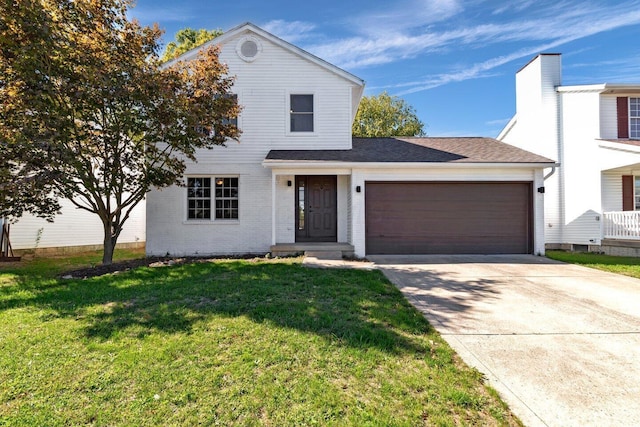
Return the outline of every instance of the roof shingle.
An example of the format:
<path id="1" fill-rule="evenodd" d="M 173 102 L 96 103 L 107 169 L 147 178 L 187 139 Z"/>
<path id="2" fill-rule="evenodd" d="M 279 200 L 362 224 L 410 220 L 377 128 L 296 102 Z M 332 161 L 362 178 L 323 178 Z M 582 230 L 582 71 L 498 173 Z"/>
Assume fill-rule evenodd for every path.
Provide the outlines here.
<path id="1" fill-rule="evenodd" d="M 496 140 L 492 138 L 478 137 L 390 137 L 386 138 L 353 138 L 352 150 L 270 150 L 265 160 L 272 162 L 287 161 L 377 163 L 519 163 L 554 163 L 554 161 L 505 143 Z"/>

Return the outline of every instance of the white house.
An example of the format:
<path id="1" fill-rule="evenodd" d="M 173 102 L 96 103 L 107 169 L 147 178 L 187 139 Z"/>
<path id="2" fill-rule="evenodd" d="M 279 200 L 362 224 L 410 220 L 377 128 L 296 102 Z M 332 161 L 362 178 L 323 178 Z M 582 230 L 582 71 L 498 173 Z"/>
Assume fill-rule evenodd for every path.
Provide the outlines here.
<path id="1" fill-rule="evenodd" d="M 102 249 L 104 237 L 102 223 L 97 215 L 88 212 L 77 208 L 69 201 L 62 199 L 60 203 L 62 207 L 61 214 L 56 216 L 53 223 L 31 215 L 25 214 L 14 224 L 10 224 L 10 240 L 13 250 L 19 253 L 34 250 L 41 253 L 58 253 Z M 133 209 L 130 217 L 125 224 L 118 240 L 118 247 L 143 247 L 146 239 L 146 229 L 145 204 L 144 200 Z"/>
<path id="2" fill-rule="evenodd" d="M 640 140 L 640 84 L 602 84 L 567 86 L 562 84 L 561 54 L 541 54 L 516 73 L 516 114 L 498 136 L 499 140 L 550 158 L 557 159 L 560 165 L 555 172 L 545 178 L 545 238 L 547 247 L 599 251 L 615 254 L 640 255 Z"/>
<path id="3" fill-rule="evenodd" d="M 353 139 L 350 130 L 364 87 L 363 80 L 247 22 L 208 42 L 221 46 L 220 58 L 236 78 L 233 90 L 243 108 L 237 124 L 243 132 L 239 143 L 197 152 L 198 162 L 187 164 L 183 187 L 176 186 L 150 192 L 147 199 L 147 254 L 152 255 L 199 255 L 258 253 L 285 253 L 313 250 L 340 251 L 362 257 L 368 254 L 395 253 L 544 253 L 543 194 L 537 190 L 544 185 L 544 170 L 556 164 L 552 160 L 488 138 L 405 138 Z M 193 59 L 197 51 L 185 53 L 179 60 Z"/>

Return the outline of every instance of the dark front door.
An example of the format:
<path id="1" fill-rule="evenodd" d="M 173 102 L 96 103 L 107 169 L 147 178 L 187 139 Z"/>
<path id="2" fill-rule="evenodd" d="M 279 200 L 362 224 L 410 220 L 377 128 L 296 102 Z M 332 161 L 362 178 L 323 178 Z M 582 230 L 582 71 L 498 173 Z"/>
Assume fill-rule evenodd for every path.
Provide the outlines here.
<path id="1" fill-rule="evenodd" d="M 330 241 L 337 241 L 337 191 L 336 176 L 296 176 L 296 241 L 315 241 L 319 242 Z"/>

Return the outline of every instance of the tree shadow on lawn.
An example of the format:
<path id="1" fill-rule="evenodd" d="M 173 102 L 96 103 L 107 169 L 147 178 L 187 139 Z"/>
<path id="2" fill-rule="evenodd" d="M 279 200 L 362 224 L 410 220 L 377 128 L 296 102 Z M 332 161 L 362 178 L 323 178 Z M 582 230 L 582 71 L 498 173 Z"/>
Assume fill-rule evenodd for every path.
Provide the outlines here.
<path id="1" fill-rule="evenodd" d="M 38 286 L 28 283 L 31 295 L 0 301 L 0 310 L 21 306 L 31 306 L 54 311 L 43 315 L 45 322 L 49 317 L 75 318 L 82 322 L 84 335 L 90 339 L 108 339 L 131 328 L 140 338 L 158 331 L 169 333 L 190 333 L 196 323 L 210 321 L 219 316 L 232 317 L 244 316 L 258 323 L 269 322 L 275 325 L 312 333 L 357 348 L 373 347 L 389 353 L 422 352 L 428 351 L 415 337 L 434 331 L 426 321 L 378 271 L 336 270 L 309 269 L 297 264 L 265 262 L 225 261 L 156 268 L 141 268 L 126 273 L 81 280 L 59 280 Z M 23 280 L 35 280 L 25 276 Z"/>

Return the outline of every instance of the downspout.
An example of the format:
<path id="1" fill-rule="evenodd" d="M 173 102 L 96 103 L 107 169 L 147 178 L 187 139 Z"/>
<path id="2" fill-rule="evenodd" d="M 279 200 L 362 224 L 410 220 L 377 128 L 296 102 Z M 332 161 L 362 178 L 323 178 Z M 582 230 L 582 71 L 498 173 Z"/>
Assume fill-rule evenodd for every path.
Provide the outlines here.
<path id="1" fill-rule="evenodd" d="M 552 166 L 551 165 L 551 170 L 548 174 L 543 177 L 543 181 L 545 181 L 555 173 L 557 167 L 561 165 L 557 164 Z"/>

